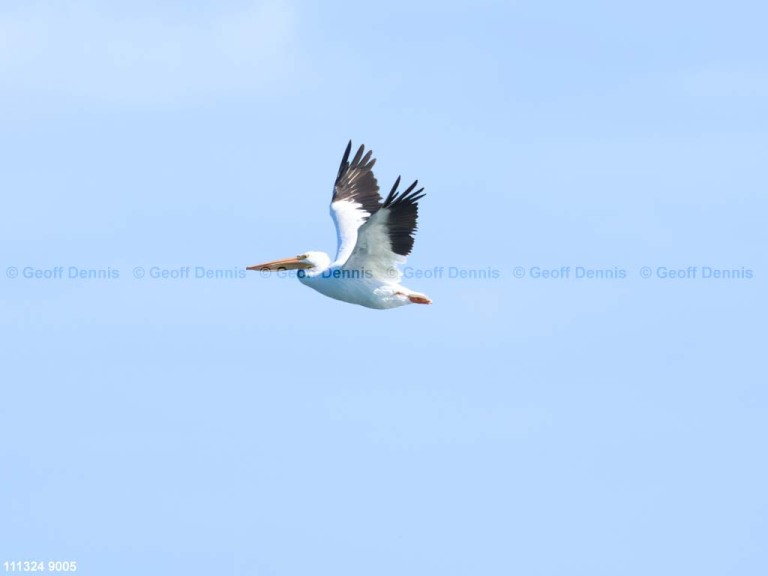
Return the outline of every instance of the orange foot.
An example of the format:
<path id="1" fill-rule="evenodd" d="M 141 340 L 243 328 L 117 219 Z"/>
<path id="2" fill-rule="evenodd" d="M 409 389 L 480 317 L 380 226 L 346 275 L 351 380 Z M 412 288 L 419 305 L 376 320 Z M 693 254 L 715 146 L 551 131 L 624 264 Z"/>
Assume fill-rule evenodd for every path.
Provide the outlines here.
<path id="1" fill-rule="evenodd" d="M 423 295 L 409 295 L 408 297 L 410 301 L 410 302 L 418 304 L 431 304 L 432 302 L 429 298 Z"/>

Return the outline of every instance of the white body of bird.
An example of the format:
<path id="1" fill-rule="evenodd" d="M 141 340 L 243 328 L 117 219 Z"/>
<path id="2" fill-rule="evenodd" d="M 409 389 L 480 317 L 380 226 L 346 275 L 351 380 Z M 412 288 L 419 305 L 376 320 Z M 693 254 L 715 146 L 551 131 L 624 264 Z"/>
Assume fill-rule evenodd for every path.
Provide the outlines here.
<path id="1" fill-rule="evenodd" d="M 306 253 L 307 260 L 320 262 L 319 266 L 304 270 L 300 269 L 297 273 L 300 282 L 324 295 L 334 299 L 375 309 L 389 309 L 413 303 L 415 298 L 425 304 L 429 299 L 424 295 L 413 291 L 399 284 L 400 272 L 394 267 L 387 269 L 383 278 L 372 269 L 360 268 L 350 268 L 337 264 L 322 266 L 323 260 L 331 261 L 326 254 L 319 252 Z"/>

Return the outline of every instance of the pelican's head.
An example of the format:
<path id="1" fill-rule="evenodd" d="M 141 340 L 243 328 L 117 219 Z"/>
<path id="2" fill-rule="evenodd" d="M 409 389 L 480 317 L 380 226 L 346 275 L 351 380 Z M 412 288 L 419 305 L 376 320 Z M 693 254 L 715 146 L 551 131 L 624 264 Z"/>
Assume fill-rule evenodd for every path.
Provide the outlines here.
<path id="1" fill-rule="evenodd" d="M 309 251 L 294 257 L 272 261 L 257 265 L 247 266 L 246 270 L 265 271 L 294 270 L 311 270 L 316 273 L 326 269 L 330 266 L 331 261 L 329 256 L 323 252 L 313 251 Z"/>

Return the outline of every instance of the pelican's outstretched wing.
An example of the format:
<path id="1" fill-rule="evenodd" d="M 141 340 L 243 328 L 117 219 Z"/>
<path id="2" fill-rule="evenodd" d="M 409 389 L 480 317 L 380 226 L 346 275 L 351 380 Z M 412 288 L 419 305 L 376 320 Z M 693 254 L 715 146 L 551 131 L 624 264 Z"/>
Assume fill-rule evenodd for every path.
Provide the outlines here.
<path id="1" fill-rule="evenodd" d="M 338 244 L 336 262 L 341 263 L 347 260 L 354 248 L 358 238 L 358 230 L 381 206 L 378 183 L 372 171 L 376 159 L 371 159 L 372 151 L 365 152 L 364 145 L 360 146 L 351 163 L 349 161 L 352 144 L 350 140 L 343 156 L 335 183 L 333 195 L 330 207 L 330 211 L 336 227 Z"/>
<path id="2" fill-rule="evenodd" d="M 399 194 L 396 192 L 400 182 L 399 176 L 392 189 L 382 205 L 358 230 L 356 246 L 343 266 L 347 269 L 364 269 L 369 271 L 378 279 L 394 283 L 399 282 L 401 274 L 395 265 L 404 263 L 407 255 L 411 252 L 414 241 L 413 235 L 417 227 L 418 201 L 425 196 L 422 188 L 415 190 L 418 181 L 414 181 L 406 190 Z"/>

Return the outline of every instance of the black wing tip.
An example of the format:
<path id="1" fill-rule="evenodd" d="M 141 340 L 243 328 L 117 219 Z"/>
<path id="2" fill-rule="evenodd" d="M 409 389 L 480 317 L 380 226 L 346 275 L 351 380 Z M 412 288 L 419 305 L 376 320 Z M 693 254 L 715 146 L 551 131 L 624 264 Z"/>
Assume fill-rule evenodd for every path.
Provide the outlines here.
<path id="1" fill-rule="evenodd" d="M 340 164 L 336 180 L 337 185 L 344 175 L 351 169 L 359 168 L 365 170 L 371 170 L 377 160 L 371 157 L 373 152 L 369 149 L 366 153 L 364 144 L 360 145 L 351 161 L 349 160 L 352 149 L 352 140 L 349 140 Z"/>
<path id="2" fill-rule="evenodd" d="M 339 180 L 348 169 L 349 167 L 349 156 L 351 152 L 352 141 L 350 140 L 346 148 L 341 161 L 337 175 L 336 182 L 340 181 Z"/>
<path id="3" fill-rule="evenodd" d="M 382 206 L 383 207 L 392 207 L 398 204 L 416 204 L 420 199 L 426 196 L 424 192 L 424 187 L 414 190 L 418 184 L 418 180 L 416 180 L 406 189 L 398 194 L 397 190 L 401 180 L 401 176 L 398 176 L 391 190 L 387 196 Z"/>
<path id="4" fill-rule="evenodd" d="M 376 212 L 380 207 L 381 198 L 378 193 L 379 189 L 377 181 L 372 170 L 376 160 L 372 155 L 371 149 L 366 152 L 365 145 L 360 145 L 350 162 L 350 156 L 352 152 L 352 140 L 349 140 L 344 153 L 335 182 L 332 203 L 341 200 L 349 200 L 360 204 L 363 210 L 369 214 Z"/>
<path id="5" fill-rule="evenodd" d="M 382 207 L 390 210 L 391 214 L 389 222 L 389 235 L 393 252 L 401 256 L 408 256 L 411 252 L 415 241 L 414 236 L 417 229 L 418 209 L 418 201 L 425 196 L 424 187 L 417 189 L 418 179 L 401 192 L 397 191 L 402 178 L 398 176 Z"/>
<path id="6" fill-rule="evenodd" d="M 351 165 L 354 166 L 359 165 L 361 161 L 365 147 L 364 145 L 360 145 L 352 161 Z"/>

